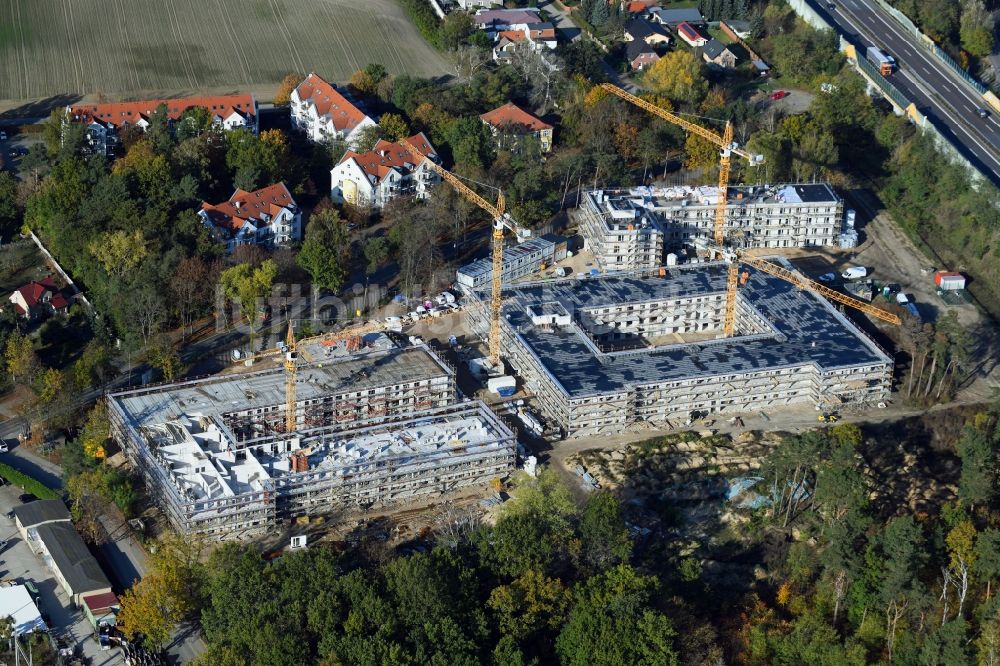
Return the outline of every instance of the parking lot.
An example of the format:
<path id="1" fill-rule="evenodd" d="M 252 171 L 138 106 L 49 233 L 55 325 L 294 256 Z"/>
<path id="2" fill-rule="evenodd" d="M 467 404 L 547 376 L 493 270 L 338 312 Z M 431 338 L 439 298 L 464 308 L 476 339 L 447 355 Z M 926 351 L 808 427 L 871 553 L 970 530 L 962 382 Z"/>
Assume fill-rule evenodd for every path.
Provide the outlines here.
<path id="1" fill-rule="evenodd" d="M 39 591 L 39 609 L 49 620 L 53 636 L 63 638 L 68 645 L 77 645 L 92 666 L 123 663 L 120 651 L 102 651 L 94 634 L 92 627 L 82 612 L 72 607 L 65 593 L 41 559 L 33 554 L 29 546 L 21 537 L 12 519 L 5 517 L 13 508 L 21 504 L 19 499 L 21 489 L 6 483 L 0 490 L 0 538 L 8 543 L 0 553 L 0 576 L 7 579 L 30 580 Z"/>
<path id="2" fill-rule="evenodd" d="M 13 134 L 10 128 L 0 128 L 0 148 L 0 166 L 11 171 L 17 171 L 19 161 L 30 149 L 32 145 L 43 142 L 40 134 Z"/>

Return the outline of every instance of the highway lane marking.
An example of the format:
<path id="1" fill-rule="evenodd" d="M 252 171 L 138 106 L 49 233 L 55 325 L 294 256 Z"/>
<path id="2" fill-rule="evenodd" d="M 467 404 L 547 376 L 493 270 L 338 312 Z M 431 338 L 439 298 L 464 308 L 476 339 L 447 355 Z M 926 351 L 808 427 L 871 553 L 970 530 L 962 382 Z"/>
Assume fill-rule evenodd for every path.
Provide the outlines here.
<path id="1" fill-rule="evenodd" d="M 974 146 L 983 151 L 983 155 L 979 155 L 969 146 L 965 146 L 966 150 L 985 162 L 991 162 L 1000 166 L 1000 162 L 983 143 L 984 138 L 991 149 L 997 147 L 985 136 L 979 138 L 975 137 L 955 118 L 950 119 L 955 123 L 953 128 L 942 119 L 951 115 L 945 105 L 935 100 L 929 92 L 924 93 L 927 97 L 930 105 L 936 109 L 940 118 L 939 123 L 950 130 L 955 134 L 954 130 L 958 129 L 972 141 Z M 907 45 L 907 38 L 899 32 L 876 12 L 869 7 L 865 7 L 874 17 Z M 970 101 L 975 105 L 981 101 L 969 96 L 969 91 L 959 85 L 957 92 L 960 98 L 964 97 L 966 101 Z M 851 27 L 859 33 L 863 32 L 853 18 L 842 13 L 841 16 L 849 23 Z M 944 82 L 941 89 L 945 89 L 945 84 L 951 84 L 951 79 L 945 74 L 940 74 Z M 930 61 L 930 54 L 924 55 L 924 63 L 933 65 Z M 917 81 L 911 82 L 919 89 L 923 88 Z M 994 170 L 999 177 L 1000 171 Z M 867 39 L 875 43 L 871 37 Z M 866 26 L 872 28 L 876 26 Z"/>
<path id="2" fill-rule="evenodd" d="M 894 20 L 885 18 L 876 10 L 870 6 L 866 6 L 872 17 L 877 20 L 905 44 L 910 44 L 907 35 L 899 31 L 894 24 Z M 932 69 L 940 73 L 943 79 L 947 81 L 952 81 L 946 69 L 948 65 L 936 59 L 932 60 L 933 56 L 928 52 L 918 54 L 918 59 L 922 59 L 924 64 L 930 64 Z M 960 85 L 958 93 L 974 103 L 978 103 L 982 100 L 972 96 L 970 91 Z M 943 69 L 939 69 L 935 65 L 940 65 Z"/>

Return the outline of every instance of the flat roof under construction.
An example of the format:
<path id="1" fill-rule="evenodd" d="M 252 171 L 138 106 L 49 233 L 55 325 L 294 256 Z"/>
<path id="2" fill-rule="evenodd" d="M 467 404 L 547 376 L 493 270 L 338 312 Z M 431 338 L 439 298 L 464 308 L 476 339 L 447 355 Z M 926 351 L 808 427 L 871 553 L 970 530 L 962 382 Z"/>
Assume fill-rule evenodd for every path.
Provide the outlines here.
<path id="1" fill-rule="evenodd" d="M 216 376 L 162 386 L 137 389 L 112 394 L 111 399 L 117 402 L 135 427 L 166 422 L 184 415 L 218 416 L 229 412 L 285 405 L 286 374 L 282 366 L 271 361 L 265 361 L 273 366 L 267 370 Z M 358 354 L 352 357 L 300 365 L 297 375 L 296 395 L 298 402 L 350 391 L 360 391 L 447 375 L 451 371 L 422 346 Z"/>
<path id="2" fill-rule="evenodd" d="M 826 300 L 816 294 L 800 290 L 785 281 L 748 267 L 752 277 L 739 289 L 739 297 L 768 321 L 770 333 L 657 347 L 612 354 L 599 353 L 574 320 L 572 326 L 534 326 L 528 307 L 557 302 L 570 314 L 580 310 L 724 294 L 728 269 L 722 262 L 670 268 L 667 276 L 625 273 L 505 287 L 504 317 L 519 339 L 572 399 L 621 391 L 633 386 L 802 366 L 813 364 L 824 370 L 891 363 L 891 358 Z M 776 263 L 792 268 L 784 258 L 771 258 Z"/>
<path id="3" fill-rule="evenodd" d="M 270 444 L 266 443 L 238 452 L 232 451 L 218 427 L 184 416 L 146 430 L 156 445 L 157 461 L 170 475 L 178 489 L 189 500 L 217 500 L 270 489 L 272 480 L 292 477 L 306 472 L 327 473 L 339 476 L 378 466 L 408 467 L 414 471 L 425 468 L 431 469 L 443 460 L 480 451 L 512 446 L 513 434 L 483 402 L 475 401 L 417 414 L 406 420 L 340 433 L 319 433 L 303 439 L 301 448 L 292 453 L 269 453 Z M 296 468 L 293 458 L 301 454 L 308 463 L 304 468 Z"/>

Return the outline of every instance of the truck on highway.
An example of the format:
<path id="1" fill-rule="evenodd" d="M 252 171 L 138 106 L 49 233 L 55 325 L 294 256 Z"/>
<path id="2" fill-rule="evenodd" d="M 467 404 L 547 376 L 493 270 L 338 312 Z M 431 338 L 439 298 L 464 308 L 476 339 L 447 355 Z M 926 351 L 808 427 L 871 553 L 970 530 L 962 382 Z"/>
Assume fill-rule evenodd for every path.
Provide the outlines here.
<path id="1" fill-rule="evenodd" d="M 893 58 L 885 53 L 877 47 L 872 46 L 867 48 L 866 56 L 869 61 L 879 69 L 879 73 L 885 78 L 892 74 L 895 68 L 895 62 Z"/>

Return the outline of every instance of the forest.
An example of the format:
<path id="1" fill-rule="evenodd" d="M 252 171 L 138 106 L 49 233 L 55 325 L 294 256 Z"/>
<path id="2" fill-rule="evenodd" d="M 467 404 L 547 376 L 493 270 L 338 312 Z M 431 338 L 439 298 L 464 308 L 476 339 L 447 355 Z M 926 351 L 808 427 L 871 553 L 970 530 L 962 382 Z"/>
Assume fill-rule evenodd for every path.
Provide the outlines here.
<path id="1" fill-rule="evenodd" d="M 194 620 L 202 626 L 211 649 L 197 663 L 227 666 L 297 664 L 608 664 L 744 664 L 748 665 L 853 664 L 992 664 L 1000 657 L 1000 603 L 995 592 L 1000 569 L 1000 490 L 997 486 L 1000 410 L 943 413 L 936 419 L 865 430 L 849 424 L 783 437 L 759 467 L 763 501 L 752 508 L 715 507 L 724 518 L 713 532 L 697 537 L 695 550 L 677 548 L 692 539 L 670 504 L 659 504 L 663 528 L 650 535 L 629 522 L 636 504 L 601 490 L 582 498 L 553 471 L 518 479 L 511 498 L 494 519 L 481 522 L 457 512 L 446 512 L 428 536 L 393 548 L 369 533 L 266 558 L 253 548 L 232 543 L 211 550 L 204 544 L 167 537 L 157 548 L 152 572 L 124 596 L 122 622 L 156 644 L 166 640 L 173 624 Z M 899 499 L 925 465 L 934 488 L 930 501 L 908 506 Z"/>

